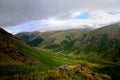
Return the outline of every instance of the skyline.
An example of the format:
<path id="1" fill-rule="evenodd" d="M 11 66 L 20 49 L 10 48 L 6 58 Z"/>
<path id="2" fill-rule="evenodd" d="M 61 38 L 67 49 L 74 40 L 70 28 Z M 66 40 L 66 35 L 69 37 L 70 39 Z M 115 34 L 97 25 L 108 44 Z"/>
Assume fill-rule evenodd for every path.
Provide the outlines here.
<path id="1" fill-rule="evenodd" d="M 0 26 L 9 32 L 14 34 L 19 32 L 28 31 L 45 31 L 58 30 L 69 29 L 84 28 L 84 26 L 88 26 L 93 28 L 97 28 L 116 22 L 120 21 L 120 4 L 119 6 L 120 1 L 118 0 L 108 0 L 102 1 L 96 0 L 98 1 L 92 0 L 75 0 L 77 1 L 71 0 L 58 0 L 57 2 L 54 0 L 46 1 L 48 0 L 24 0 L 26 1 L 18 0 L 0 0 Z"/>

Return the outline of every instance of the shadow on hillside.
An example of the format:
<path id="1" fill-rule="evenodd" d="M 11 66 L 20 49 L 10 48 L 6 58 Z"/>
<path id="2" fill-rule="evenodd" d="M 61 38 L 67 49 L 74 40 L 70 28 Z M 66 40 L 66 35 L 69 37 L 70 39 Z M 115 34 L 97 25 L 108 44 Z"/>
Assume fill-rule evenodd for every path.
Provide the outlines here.
<path id="1" fill-rule="evenodd" d="M 120 79 L 120 66 L 118 65 L 110 65 L 112 66 L 107 66 L 102 68 L 94 67 L 92 67 L 92 70 L 99 73 L 106 74 L 110 75 L 112 79 L 112 80 L 116 80 Z"/>

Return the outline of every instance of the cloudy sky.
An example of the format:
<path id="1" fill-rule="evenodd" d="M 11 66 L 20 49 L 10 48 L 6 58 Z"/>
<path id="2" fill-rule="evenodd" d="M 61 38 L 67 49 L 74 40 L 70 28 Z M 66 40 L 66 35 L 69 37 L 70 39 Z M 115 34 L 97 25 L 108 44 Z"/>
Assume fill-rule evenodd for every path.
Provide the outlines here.
<path id="1" fill-rule="evenodd" d="M 0 0 L 0 27 L 1 27 L 14 34 L 23 31 L 37 31 L 35 30 L 41 31 L 58 30 L 76 28 L 83 28 L 89 26 L 95 28 L 102 27 L 100 26 L 106 25 L 111 23 L 120 21 L 120 0 Z"/>

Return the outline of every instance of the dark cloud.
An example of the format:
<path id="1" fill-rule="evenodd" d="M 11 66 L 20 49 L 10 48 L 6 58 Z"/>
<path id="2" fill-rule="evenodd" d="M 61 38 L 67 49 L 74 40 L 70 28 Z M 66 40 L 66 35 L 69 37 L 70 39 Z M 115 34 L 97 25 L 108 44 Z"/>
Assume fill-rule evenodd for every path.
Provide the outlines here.
<path id="1" fill-rule="evenodd" d="M 54 17 L 60 18 L 58 19 L 68 18 L 68 17 L 71 13 L 72 12 L 79 10 L 83 10 L 87 9 L 87 10 L 104 9 L 119 9 L 120 5 L 119 6 L 120 0 L 103 0 L 105 1 L 99 0 L 0 0 L 0 26 L 8 26 L 15 25 L 30 21 L 44 19 Z"/>

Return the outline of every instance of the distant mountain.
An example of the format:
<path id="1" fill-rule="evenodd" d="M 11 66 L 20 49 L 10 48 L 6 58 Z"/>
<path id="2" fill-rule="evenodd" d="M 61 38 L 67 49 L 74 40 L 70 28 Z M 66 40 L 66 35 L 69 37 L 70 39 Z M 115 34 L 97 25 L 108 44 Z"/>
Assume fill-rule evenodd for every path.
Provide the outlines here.
<path id="1" fill-rule="evenodd" d="M 116 23 L 116 24 L 109 25 L 98 29 L 96 29 L 87 33 L 81 38 L 79 38 L 75 41 L 74 46 L 78 51 L 77 53 L 96 53 L 97 56 L 98 55 L 102 56 L 105 59 L 109 59 L 115 61 L 116 61 L 120 60 L 120 23 Z M 92 54 L 94 55 L 96 55 L 94 54 Z"/>
<path id="2" fill-rule="evenodd" d="M 81 37 L 87 32 L 92 29 L 89 28 L 84 28 L 86 29 L 80 29 L 66 30 L 57 31 L 43 32 L 26 32 L 22 33 L 24 32 L 16 34 L 17 37 L 22 40 L 28 44 L 32 46 L 35 46 L 44 48 L 51 49 L 57 51 L 61 48 L 63 48 L 64 42 L 69 43 L 69 44 L 74 42 L 77 38 Z M 36 40 L 40 41 L 38 42 L 40 43 L 36 43 Z M 36 45 L 31 45 L 31 44 L 35 44 Z"/>
<path id="3" fill-rule="evenodd" d="M 93 29 L 84 29 L 72 30 L 56 31 L 46 32 L 42 33 L 38 32 L 36 36 L 39 36 L 38 39 L 41 38 L 44 40 L 36 45 L 38 46 L 36 47 L 47 49 L 49 49 L 59 53 L 70 53 L 81 54 L 90 53 L 84 56 L 86 56 L 93 59 L 98 57 L 89 57 L 93 55 L 95 56 L 99 56 L 101 59 L 101 57 L 105 59 L 115 61 L 119 61 L 120 59 L 120 23 L 115 23 L 113 24 L 96 29 L 92 30 Z M 24 34 L 25 33 L 19 33 L 23 36 L 29 37 Z M 31 37 L 28 41 L 34 38 L 35 37 Z M 25 40 L 19 36 L 18 37 L 23 40 Z M 29 35 L 32 34 L 34 33 L 29 33 Z M 34 44 L 34 41 L 33 42 Z"/>
<path id="4" fill-rule="evenodd" d="M 33 33 L 29 32 L 23 32 L 15 35 L 18 37 L 23 41 L 32 46 L 36 46 L 42 42 L 44 40 L 39 36 L 39 32 L 31 32 Z"/>

